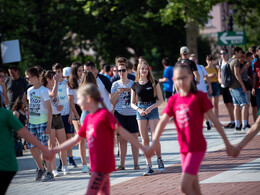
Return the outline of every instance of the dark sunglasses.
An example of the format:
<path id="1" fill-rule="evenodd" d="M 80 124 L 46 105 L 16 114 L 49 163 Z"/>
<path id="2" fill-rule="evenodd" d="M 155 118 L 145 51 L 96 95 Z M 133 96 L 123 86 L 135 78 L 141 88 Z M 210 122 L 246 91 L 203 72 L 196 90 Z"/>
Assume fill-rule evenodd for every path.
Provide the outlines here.
<path id="1" fill-rule="evenodd" d="M 221 55 L 226 55 L 226 53 L 224 52 L 222 53 L 219 54 Z"/>
<path id="2" fill-rule="evenodd" d="M 125 73 L 126 71 L 126 69 L 122 69 L 117 71 L 120 72 Z"/>

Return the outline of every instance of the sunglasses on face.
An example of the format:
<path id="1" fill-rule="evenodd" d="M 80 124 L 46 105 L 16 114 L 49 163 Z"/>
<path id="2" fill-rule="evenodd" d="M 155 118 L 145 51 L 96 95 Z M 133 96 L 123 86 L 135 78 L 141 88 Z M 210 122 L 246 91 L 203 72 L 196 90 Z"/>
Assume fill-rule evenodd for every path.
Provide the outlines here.
<path id="1" fill-rule="evenodd" d="M 125 73 L 126 71 L 126 69 L 122 69 L 117 71 L 120 72 Z"/>
<path id="2" fill-rule="evenodd" d="M 222 53 L 219 54 L 221 55 L 226 55 L 226 53 L 224 52 Z"/>

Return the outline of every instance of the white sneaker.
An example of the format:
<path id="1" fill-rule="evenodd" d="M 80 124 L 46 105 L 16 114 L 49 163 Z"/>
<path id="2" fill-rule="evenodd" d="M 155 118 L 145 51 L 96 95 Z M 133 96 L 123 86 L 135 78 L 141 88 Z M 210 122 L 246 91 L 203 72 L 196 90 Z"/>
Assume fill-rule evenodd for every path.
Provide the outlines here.
<path id="1" fill-rule="evenodd" d="M 55 168 L 52 172 L 55 178 L 56 177 L 60 177 L 60 174 L 59 173 Z"/>
<path id="2" fill-rule="evenodd" d="M 64 175 L 66 175 L 70 174 L 70 172 L 67 167 L 68 166 L 62 166 L 62 171 Z"/>
<path id="3" fill-rule="evenodd" d="M 89 167 L 88 169 L 87 165 L 83 165 L 82 170 L 80 170 L 84 173 L 88 173 L 89 171 Z"/>

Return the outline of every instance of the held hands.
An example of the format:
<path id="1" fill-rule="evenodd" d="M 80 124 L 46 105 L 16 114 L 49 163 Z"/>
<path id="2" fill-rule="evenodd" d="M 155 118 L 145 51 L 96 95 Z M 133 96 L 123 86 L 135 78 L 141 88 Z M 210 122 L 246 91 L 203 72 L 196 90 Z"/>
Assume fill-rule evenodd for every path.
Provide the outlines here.
<path id="1" fill-rule="evenodd" d="M 155 150 L 152 146 L 148 147 L 150 146 L 144 146 L 144 151 L 143 149 L 144 155 L 148 158 L 150 158 L 155 155 Z"/>
<path id="2" fill-rule="evenodd" d="M 237 157 L 239 154 L 241 149 L 238 145 L 235 147 L 232 145 L 230 144 L 226 146 L 226 151 L 228 156 L 235 157 Z"/>
<path id="3" fill-rule="evenodd" d="M 42 151 L 43 155 L 44 158 L 50 161 L 51 160 L 53 159 L 56 153 L 49 149 L 45 149 L 47 150 Z"/>
<path id="4" fill-rule="evenodd" d="M 50 134 L 51 132 L 51 127 L 48 125 L 45 131 L 46 134 Z"/>

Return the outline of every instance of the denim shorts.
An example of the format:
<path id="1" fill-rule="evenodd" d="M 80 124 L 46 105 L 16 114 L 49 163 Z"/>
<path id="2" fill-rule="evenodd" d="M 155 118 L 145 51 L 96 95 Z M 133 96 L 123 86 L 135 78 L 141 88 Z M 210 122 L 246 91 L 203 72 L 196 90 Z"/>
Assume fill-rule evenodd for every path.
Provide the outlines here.
<path id="1" fill-rule="evenodd" d="M 47 121 L 46 123 L 38 124 L 33 124 L 29 123 L 27 127 L 31 134 L 32 134 L 40 141 L 42 145 L 47 146 L 48 144 L 49 135 L 45 133 L 45 131 L 47 127 Z M 35 147 L 34 145 L 28 142 L 28 148 L 32 148 Z"/>
<path id="2" fill-rule="evenodd" d="M 147 115 L 143 116 L 142 117 L 138 111 L 137 110 L 136 119 L 139 120 L 148 120 L 159 119 L 159 113 L 158 108 L 159 107 L 155 108 Z M 146 109 L 150 106 L 154 104 L 155 103 L 149 104 L 144 104 L 138 103 L 138 107 L 141 109 L 144 109 L 142 108 Z"/>
<path id="3" fill-rule="evenodd" d="M 242 88 L 236 88 L 234 89 L 230 89 L 230 93 L 232 97 L 233 103 L 234 105 L 238 105 L 243 106 L 247 104 L 249 104 L 249 102 L 247 98 L 247 94 L 242 91 Z"/>
<path id="4" fill-rule="evenodd" d="M 208 92 L 208 97 L 217 97 L 220 95 L 220 91 L 219 84 L 217 82 L 213 82 L 211 83 L 212 89 L 212 94 L 209 94 Z M 209 88 L 207 84 L 207 86 L 207 91 Z"/>

